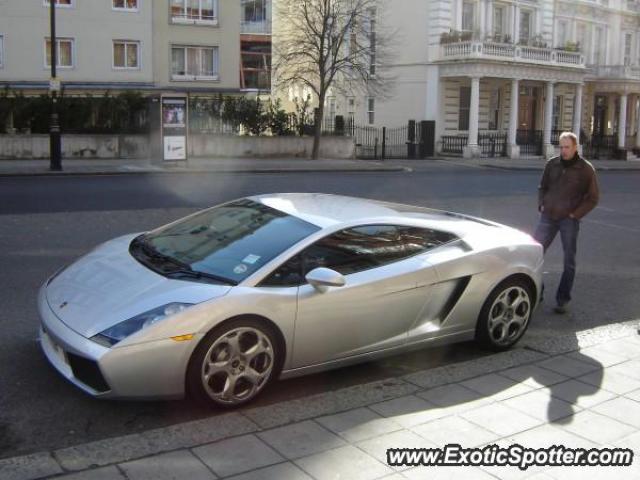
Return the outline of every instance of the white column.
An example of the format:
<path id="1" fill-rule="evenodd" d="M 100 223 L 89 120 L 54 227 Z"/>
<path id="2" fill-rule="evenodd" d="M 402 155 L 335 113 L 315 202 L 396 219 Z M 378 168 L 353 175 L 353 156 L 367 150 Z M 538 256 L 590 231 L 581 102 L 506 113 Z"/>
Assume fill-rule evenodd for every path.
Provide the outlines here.
<path id="1" fill-rule="evenodd" d="M 545 109 L 544 116 L 543 145 L 545 158 L 549 158 L 555 155 L 555 148 L 551 143 L 551 133 L 553 109 L 554 91 L 554 83 L 550 81 L 546 85 Z"/>
<path id="2" fill-rule="evenodd" d="M 580 138 L 581 122 L 582 110 L 582 106 L 583 84 L 576 84 L 575 88 L 574 111 L 573 128 L 573 132 Z"/>
<path id="3" fill-rule="evenodd" d="M 462 29 L 462 18 L 463 12 L 462 14 L 463 6 L 463 0 L 457 0 L 456 3 L 456 21 L 455 30 L 457 31 L 461 31 Z"/>
<path id="4" fill-rule="evenodd" d="M 515 159 L 519 158 L 519 147 L 516 142 L 518 119 L 519 105 L 518 107 L 519 97 L 519 79 L 512 79 L 511 84 L 510 107 L 507 153 L 510 158 Z"/>
<path id="5" fill-rule="evenodd" d="M 624 149 L 626 141 L 626 131 L 627 109 L 627 94 L 625 93 L 620 95 L 620 104 L 618 126 L 618 146 L 620 149 Z"/>
<path id="6" fill-rule="evenodd" d="M 512 5 L 513 27 L 512 32 L 514 37 L 512 38 L 514 45 L 518 43 L 519 37 L 520 10 L 517 4 Z"/>
<path id="7" fill-rule="evenodd" d="M 470 105 L 469 116 L 468 144 L 464 152 L 465 158 L 478 157 L 480 153 L 478 145 L 479 112 L 479 91 L 480 77 L 471 77 L 471 84 Z"/>
<path id="8" fill-rule="evenodd" d="M 493 0 L 487 0 L 486 3 L 486 18 L 485 22 L 486 30 L 486 34 L 489 35 L 493 36 Z"/>

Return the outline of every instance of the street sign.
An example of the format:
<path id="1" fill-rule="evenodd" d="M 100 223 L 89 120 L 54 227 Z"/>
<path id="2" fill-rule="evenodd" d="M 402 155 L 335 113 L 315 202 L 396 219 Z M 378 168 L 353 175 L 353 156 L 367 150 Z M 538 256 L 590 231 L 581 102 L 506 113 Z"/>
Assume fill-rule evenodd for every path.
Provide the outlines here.
<path id="1" fill-rule="evenodd" d="M 61 90 L 61 84 L 60 80 L 51 78 L 49 82 L 49 91 L 52 92 L 60 92 Z"/>

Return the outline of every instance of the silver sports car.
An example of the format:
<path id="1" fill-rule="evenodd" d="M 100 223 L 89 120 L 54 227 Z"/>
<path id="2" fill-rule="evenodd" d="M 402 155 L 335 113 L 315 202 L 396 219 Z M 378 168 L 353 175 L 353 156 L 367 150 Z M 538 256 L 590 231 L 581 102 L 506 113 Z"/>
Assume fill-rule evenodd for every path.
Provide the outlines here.
<path id="1" fill-rule="evenodd" d="M 365 361 L 410 349 L 474 339 L 492 349 L 503 350 L 513 346 L 525 332 L 541 296 L 542 247 L 524 232 L 486 220 L 432 209 L 329 194 L 291 193 L 259 195 L 235 200 L 199 212 L 149 232 L 128 235 L 108 241 L 50 277 L 39 291 L 38 303 L 41 319 L 40 344 L 49 361 L 64 377 L 89 394 L 103 398 L 180 398 L 186 393 L 218 406 L 237 406 L 252 400 L 272 381 Z"/>

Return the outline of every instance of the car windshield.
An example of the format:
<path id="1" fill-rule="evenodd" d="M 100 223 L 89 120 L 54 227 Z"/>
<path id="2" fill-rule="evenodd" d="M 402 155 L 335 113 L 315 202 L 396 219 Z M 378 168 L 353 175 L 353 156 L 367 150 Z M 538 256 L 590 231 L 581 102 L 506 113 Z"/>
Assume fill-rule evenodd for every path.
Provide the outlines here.
<path id="1" fill-rule="evenodd" d="M 321 228 L 301 219 L 249 199 L 243 199 L 209 209 L 144 235 L 144 243 L 156 258 L 165 258 L 167 267 L 162 269 L 163 274 L 170 275 L 174 273 L 181 274 L 186 277 L 197 278 L 197 273 L 202 273 L 210 279 L 226 280 L 231 284 L 239 283 L 280 254 Z"/>

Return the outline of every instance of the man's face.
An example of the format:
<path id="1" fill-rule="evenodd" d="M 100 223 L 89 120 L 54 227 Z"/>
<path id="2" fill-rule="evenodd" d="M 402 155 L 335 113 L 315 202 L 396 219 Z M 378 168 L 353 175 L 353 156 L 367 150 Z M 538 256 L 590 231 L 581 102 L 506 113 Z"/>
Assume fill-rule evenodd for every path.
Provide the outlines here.
<path id="1" fill-rule="evenodd" d="M 560 150 L 562 159 L 567 160 L 572 159 L 577 151 L 577 146 L 573 142 L 571 138 L 564 138 L 560 140 Z"/>

